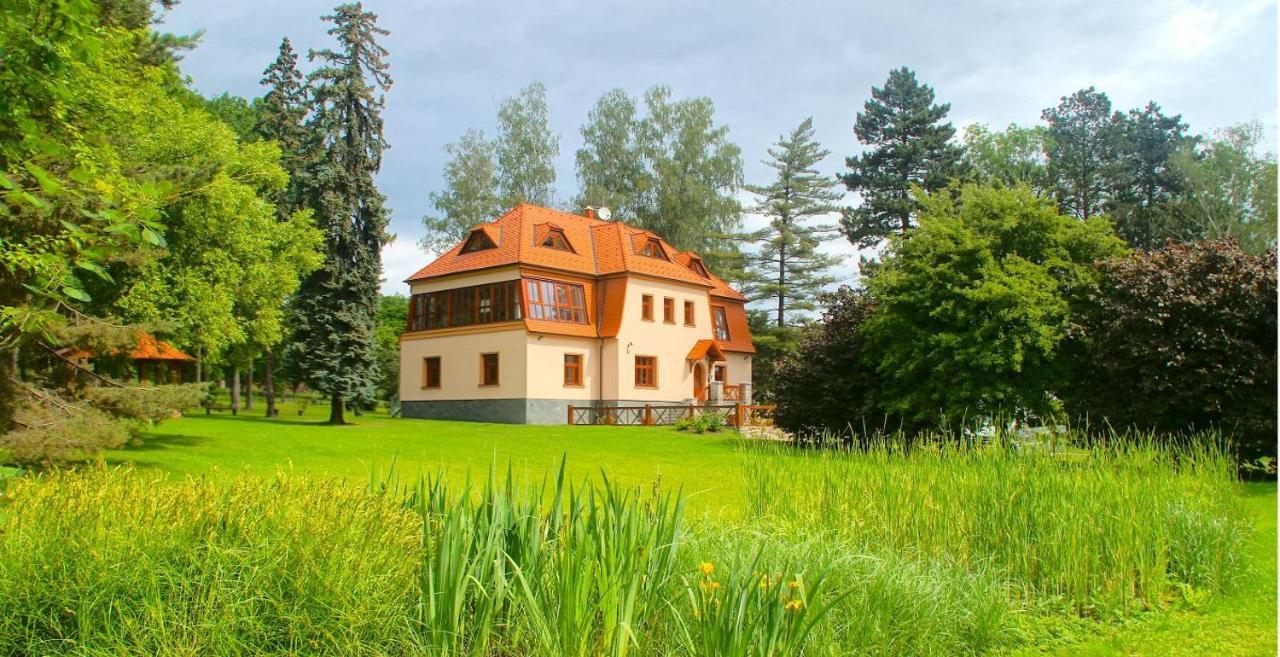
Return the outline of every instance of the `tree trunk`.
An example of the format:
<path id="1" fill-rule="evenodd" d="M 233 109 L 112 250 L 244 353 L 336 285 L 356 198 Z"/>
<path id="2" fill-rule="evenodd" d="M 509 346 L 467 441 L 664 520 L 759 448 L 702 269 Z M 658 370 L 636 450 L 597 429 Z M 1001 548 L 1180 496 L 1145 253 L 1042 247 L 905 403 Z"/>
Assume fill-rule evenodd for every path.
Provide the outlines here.
<path id="1" fill-rule="evenodd" d="M 274 378 L 274 364 L 272 351 L 268 350 L 265 355 L 265 370 L 264 393 L 266 404 L 266 417 L 270 418 L 279 415 L 275 405 Z"/>
<path id="2" fill-rule="evenodd" d="M 230 390 L 230 408 L 232 415 L 237 415 L 240 408 L 240 369 L 238 365 L 234 365 L 232 368 Z"/>
<path id="3" fill-rule="evenodd" d="M 340 425 L 345 424 L 344 413 L 344 405 L 340 394 L 334 393 L 331 398 L 331 408 L 329 422 L 327 423 L 334 425 Z"/>
<path id="4" fill-rule="evenodd" d="M 201 346 L 197 348 L 196 365 L 196 384 L 203 383 L 202 358 L 202 354 L 203 350 Z"/>
<path id="5" fill-rule="evenodd" d="M 253 390 L 254 376 L 254 363 L 251 356 L 248 363 L 246 393 L 245 406 L 245 410 L 249 411 L 253 410 L 254 394 Z"/>

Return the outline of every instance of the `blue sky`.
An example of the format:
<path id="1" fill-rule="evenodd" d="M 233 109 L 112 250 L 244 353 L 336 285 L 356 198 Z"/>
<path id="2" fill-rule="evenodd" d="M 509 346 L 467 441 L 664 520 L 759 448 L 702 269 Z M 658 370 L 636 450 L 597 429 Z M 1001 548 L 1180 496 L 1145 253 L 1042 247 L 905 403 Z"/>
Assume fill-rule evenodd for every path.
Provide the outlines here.
<path id="1" fill-rule="evenodd" d="M 485 2 L 409 0 L 371 0 L 364 3 L 392 34 L 385 39 L 395 83 L 387 98 L 386 135 L 390 143 L 378 181 L 393 211 L 392 228 L 399 238 L 384 251 L 385 292 L 405 292 L 401 280 L 431 259 L 416 247 L 429 193 L 442 187 L 443 147 L 472 126 L 492 133 L 497 102 L 537 79 L 547 86 L 553 127 L 561 136 L 556 195 L 567 200 L 576 190 L 573 156 L 581 141 L 578 131 L 593 103 L 607 90 L 620 87 L 637 96 L 653 84 L 669 84 L 678 97 L 707 96 L 715 101 L 718 120 L 742 149 L 747 182 L 767 182 L 766 149 L 782 133 L 812 115 L 819 138 L 832 153 L 823 167 L 833 175 L 843 170 L 843 158 L 859 150 L 851 126 L 872 85 L 882 85 L 890 69 L 907 64 L 950 105 L 953 123 L 1032 124 L 1062 96 L 1091 84 L 1109 94 L 1117 108 L 1137 107 L 1153 99 L 1201 132 L 1245 121 L 1261 121 L 1274 151 L 1277 125 L 1277 13 L 1275 1 L 1029 2 L 840 2 L 834 1 L 738 2 Z M 273 59 L 281 37 L 288 36 L 300 51 L 330 45 L 319 18 L 336 3 L 313 0 L 186 0 L 166 16 L 164 28 L 181 34 L 204 29 L 202 44 L 184 58 L 183 69 L 202 93 L 257 96 L 262 69 Z M 852 278 L 856 252 L 838 239 L 826 248 L 851 257 L 839 274 Z"/>

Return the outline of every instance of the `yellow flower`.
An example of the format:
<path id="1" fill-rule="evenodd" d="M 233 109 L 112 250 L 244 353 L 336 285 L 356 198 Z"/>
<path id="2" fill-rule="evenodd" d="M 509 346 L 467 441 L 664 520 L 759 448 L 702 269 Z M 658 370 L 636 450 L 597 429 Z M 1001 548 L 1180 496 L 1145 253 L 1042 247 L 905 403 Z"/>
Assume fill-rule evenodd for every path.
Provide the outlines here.
<path id="1" fill-rule="evenodd" d="M 794 591 L 800 588 L 801 586 L 800 582 L 796 580 L 788 582 L 788 588 Z"/>
<path id="2" fill-rule="evenodd" d="M 709 562 L 702 562 L 699 567 L 699 569 L 704 575 L 709 576 L 714 572 L 715 568 L 713 563 Z"/>
<path id="3" fill-rule="evenodd" d="M 788 601 L 785 605 L 785 609 L 792 612 L 802 610 L 804 605 L 802 601 L 798 599 L 793 599 Z"/>
<path id="4" fill-rule="evenodd" d="M 710 584 L 710 589 L 713 591 L 719 588 L 720 587 L 720 583 L 716 581 L 712 581 Z"/>

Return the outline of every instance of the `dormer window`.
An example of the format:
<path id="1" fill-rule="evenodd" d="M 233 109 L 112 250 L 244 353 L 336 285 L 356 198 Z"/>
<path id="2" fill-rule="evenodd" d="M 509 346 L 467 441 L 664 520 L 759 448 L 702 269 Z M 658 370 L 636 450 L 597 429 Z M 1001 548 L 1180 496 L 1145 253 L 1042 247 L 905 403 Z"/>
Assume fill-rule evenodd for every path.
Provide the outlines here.
<path id="1" fill-rule="evenodd" d="M 570 245 L 562 230 L 558 229 L 551 229 L 547 235 L 540 244 L 543 247 L 550 248 L 567 252 L 574 253 L 575 252 Z"/>
<path id="2" fill-rule="evenodd" d="M 691 259 L 688 266 L 693 271 L 703 278 L 709 278 L 709 274 L 705 267 L 702 263 L 701 260 L 695 257 L 696 258 Z"/>
<path id="3" fill-rule="evenodd" d="M 471 232 L 461 249 L 460 253 L 468 253 L 496 248 L 496 245 L 486 232 L 481 229 L 476 229 Z"/>
<path id="4" fill-rule="evenodd" d="M 660 242 L 657 238 L 649 238 L 643 247 L 639 250 L 640 255 L 663 260 L 669 260 Z"/>

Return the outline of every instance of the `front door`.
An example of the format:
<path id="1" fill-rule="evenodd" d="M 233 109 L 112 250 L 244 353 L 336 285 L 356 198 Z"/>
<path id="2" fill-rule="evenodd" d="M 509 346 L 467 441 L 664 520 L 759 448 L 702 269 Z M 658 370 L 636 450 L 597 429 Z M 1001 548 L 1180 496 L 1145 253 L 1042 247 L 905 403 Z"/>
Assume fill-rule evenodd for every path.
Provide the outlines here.
<path id="1" fill-rule="evenodd" d="M 702 402 L 705 398 L 705 370 L 704 365 L 700 362 L 696 362 L 693 370 L 694 388 L 694 398 Z"/>

